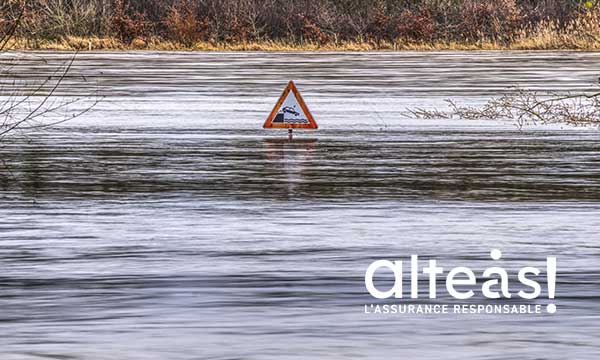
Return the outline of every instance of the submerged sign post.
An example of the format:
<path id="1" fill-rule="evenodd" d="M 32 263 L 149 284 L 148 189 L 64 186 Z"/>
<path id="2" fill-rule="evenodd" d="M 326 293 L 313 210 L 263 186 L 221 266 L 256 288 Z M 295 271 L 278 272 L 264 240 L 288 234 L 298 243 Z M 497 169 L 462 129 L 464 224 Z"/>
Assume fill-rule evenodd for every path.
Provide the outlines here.
<path id="1" fill-rule="evenodd" d="M 293 81 L 290 81 L 265 122 L 262 128 L 288 128 L 291 137 L 292 129 L 296 128 L 311 129 L 317 129 L 318 126 L 295 85 Z"/>

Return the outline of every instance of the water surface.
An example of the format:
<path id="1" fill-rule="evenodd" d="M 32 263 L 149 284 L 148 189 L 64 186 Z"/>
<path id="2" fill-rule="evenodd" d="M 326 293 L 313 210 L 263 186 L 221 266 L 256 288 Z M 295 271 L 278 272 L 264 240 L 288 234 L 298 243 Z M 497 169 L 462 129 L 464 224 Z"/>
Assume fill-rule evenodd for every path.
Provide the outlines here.
<path id="1" fill-rule="evenodd" d="M 600 252 L 597 233 L 600 228 L 600 133 L 594 128 L 529 127 L 519 131 L 510 121 L 418 120 L 407 118 L 406 106 L 439 107 L 447 97 L 475 105 L 511 86 L 560 91 L 582 91 L 595 88 L 600 53 L 498 52 L 304 54 L 303 53 L 80 53 L 59 94 L 65 98 L 99 92 L 104 98 L 90 113 L 65 125 L 7 142 L 0 152 L 8 167 L 0 171 L 0 353 L 2 359 L 209 359 L 387 358 L 392 354 L 408 358 L 485 359 L 598 359 Z M 503 250 L 502 266 L 512 270 L 525 266 L 543 266 L 546 255 L 558 256 L 557 313 L 553 315 L 365 315 L 362 304 L 375 302 L 364 289 L 364 269 L 375 259 L 405 259 L 411 254 L 437 258 L 447 268 L 463 264 L 479 271 L 495 264 L 488 256 L 492 247 Z M 288 80 L 295 79 L 321 128 L 314 132 L 298 132 L 294 142 L 285 141 L 286 131 L 261 130 L 262 123 Z M 13 70 L 25 91 L 72 56 L 65 53 L 29 53 Z M 13 79 L 4 76 L 5 96 Z M 546 293 L 533 303 L 548 304 Z M 473 303 L 486 303 L 478 293 Z M 440 302 L 456 302 L 443 295 Z"/>

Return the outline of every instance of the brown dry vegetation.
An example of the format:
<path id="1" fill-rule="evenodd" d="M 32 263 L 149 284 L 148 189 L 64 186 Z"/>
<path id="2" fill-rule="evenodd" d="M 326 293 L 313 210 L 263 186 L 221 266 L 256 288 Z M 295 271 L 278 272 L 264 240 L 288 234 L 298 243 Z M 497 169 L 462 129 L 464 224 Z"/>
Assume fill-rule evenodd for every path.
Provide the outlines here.
<path id="1" fill-rule="evenodd" d="M 5 31 L 3 24 L 22 15 L 21 26 L 12 43 L 13 47 L 24 49 L 98 49 L 283 50 L 464 49 L 600 49 L 600 5 L 594 1 L 564 0 L 415 0 L 123 0 L 5 0 L 0 7 L 0 31 Z"/>
<path id="2" fill-rule="evenodd" d="M 416 118 L 423 119 L 441 119 L 458 118 L 470 120 L 495 120 L 500 119 L 513 120 L 519 129 L 530 125 L 565 124 L 573 126 L 600 126 L 600 92 L 578 94 L 550 92 L 542 92 L 516 88 L 501 96 L 493 98 L 481 106 L 476 107 L 460 105 L 452 100 L 446 100 L 448 107 L 444 109 L 434 109 L 412 108 L 408 109 L 409 114 Z"/>

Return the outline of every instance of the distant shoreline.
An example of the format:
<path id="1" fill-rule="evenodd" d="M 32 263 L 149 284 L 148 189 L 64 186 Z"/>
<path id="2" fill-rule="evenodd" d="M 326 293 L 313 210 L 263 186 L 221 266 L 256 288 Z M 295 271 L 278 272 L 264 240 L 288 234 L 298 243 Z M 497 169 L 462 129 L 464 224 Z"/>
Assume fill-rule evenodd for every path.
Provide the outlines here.
<path id="1" fill-rule="evenodd" d="M 305 2 L 284 1 L 184 0 L 121 0 L 35 1 L 11 0 L 0 6 L 0 49 L 10 41 L 16 50 L 81 50 L 250 51 L 373 51 L 504 50 L 563 50 L 600 51 L 600 0 L 535 2 L 522 0 L 482 1 L 473 0 L 432 1 L 428 0 L 402 1 L 351 1 L 313 0 Z"/>
<path id="2" fill-rule="evenodd" d="M 348 41 L 332 43 L 319 43 L 309 42 L 295 43 L 287 41 L 273 41 L 269 40 L 248 42 L 198 42 L 191 46 L 158 38 L 151 38 L 147 39 L 137 38 L 128 43 L 115 38 L 85 37 L 66 36 L 55 40 L 39 39 L 13 39 L 8 48 L 15 51 L 36 50 L 77 51 L 97 51 L 101 50 L 112 51 L 146 50 L 159 51 L 262 51 L 270 52 L 283 51 L 345 51 L 349 52 L 372 51 L 436 51 L 455 50 L 472 51 L 489 50 L 523 50 L 586 51 L 591 52 L 600 50 L 600 41 L 594 38 L 570 38 L 564 37 L 553 39 L 527 38 L 508 44 L 503 44 L 492 42 L 465 43 L 451 42 L 419 43 L 379 41 Z"/>

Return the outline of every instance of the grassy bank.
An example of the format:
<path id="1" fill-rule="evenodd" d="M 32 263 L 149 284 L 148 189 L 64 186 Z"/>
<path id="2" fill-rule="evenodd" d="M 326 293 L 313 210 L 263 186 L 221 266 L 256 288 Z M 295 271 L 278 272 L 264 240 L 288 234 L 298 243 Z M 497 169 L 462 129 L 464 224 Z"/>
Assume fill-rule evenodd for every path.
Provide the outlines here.
<path id="1" fill-rule="evenodd" d="M 426 0 L 404 1 L 368 0 L 174 0 L 73 0 L 67 1 L 45 0 L 6 0 L 0 7 L 0 34 L 16 29 L 10 36 L 10 48 L 17 49 L 89 50 L 202 50 L 207 51 L 226 50 L 285 51 L 306 50 L 310 51 L 423 50 L 523 49 L 538 50 L 559 49 L 600 50 L 600 1 L 560 0 L 535 1 L 531 0 Z"/>
<path id="2" fill-rule="evenodd" d="M 198 42 L 192 45 L 188 45 L 158 38 L 140 39 L 127 43 L 115 38 L 82 37 L 68 36 L 53 40 L 43 40 L 19 39 L 11 40 L 9 48 L 13 50 L 47 50 L 70 51 L 127 50 L 183 51 L 321 51 L 432 51 L 455 50 L 561 50 L 600 51 L 600 40 L 592 36 L 576 37 L 551 33 L 542 33 L 537 36 L 525 37 L 517 41 L 509 43 L 501 43 L 486 41 L 475 43 L 441 42 L 429 43 L 407 42 L 391 42 L 387 41 L 373 42 L 342 41 L 329 43 L 274 41 L 270 40 L 246 42 Z"/>

